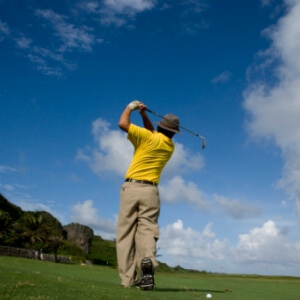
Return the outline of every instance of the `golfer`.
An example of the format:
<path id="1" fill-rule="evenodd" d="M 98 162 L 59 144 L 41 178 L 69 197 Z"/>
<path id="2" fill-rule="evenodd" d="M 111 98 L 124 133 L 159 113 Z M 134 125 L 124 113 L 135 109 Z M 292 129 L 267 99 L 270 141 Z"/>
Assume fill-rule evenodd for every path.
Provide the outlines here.
<path id="1" fill-rule="evenodd" d="M 122 186 L 120 196 L 120 205 L 117 232 L 117 254 L 119 274 L 121 279 L 121 284 L 125 287 L 139 286 L 142 290 L 152 290 L 154 286 L 154 271 L 158 264 L 156 260 L 156 243 L 159 237 L 159 232 L 158 221 L 160 210 L 160 203 L 158 187 L 161 172 L 168 161 L 171 157 L 174 151 L 174 145 L 172 141 L 172 137 L 179 132 L 179 119 L 171 114 L 167 114 L 163 120 L 159 123 L 154 123 L 158 126 L 156 132 L 146 113 L 144 104 L 136 100 L 130 103 L 126 108 L 122 114 L 119 123 L 119 127 L 123 130 L 128 133 L 127 139 L 134 145 L 134 156 L 125 177 L 125 181 Z M 130 116 L 132 111 L 139 109 L 145 129 L 135 125 L 130 122 Z M 137 273 L 136 266 L 141 276 L 140 280 Z"/>

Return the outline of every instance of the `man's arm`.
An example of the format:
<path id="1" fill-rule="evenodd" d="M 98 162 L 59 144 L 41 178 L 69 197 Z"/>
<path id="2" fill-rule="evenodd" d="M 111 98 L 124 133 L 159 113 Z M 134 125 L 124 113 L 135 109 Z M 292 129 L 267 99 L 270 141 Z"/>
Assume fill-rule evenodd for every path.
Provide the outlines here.
<path id="1" fill-rule="evenodd" d="M 123 112 L 120 118 L 119 123 L 119 127 L 126 132 L 128 132 L 130 125 L 130 117 L 132 110 L 127 106 Z"/>
<path id="2" fill-rule="evenodd" d="M 153 132 L 155 131 L 154 127 L 147 114 L 146 113 L 145 109 L 146 107 L 144 104 L 142 108 L 140 108 L 140 113 L 142 117 L 144 125 L 145 128 L 150 131 Z"/>

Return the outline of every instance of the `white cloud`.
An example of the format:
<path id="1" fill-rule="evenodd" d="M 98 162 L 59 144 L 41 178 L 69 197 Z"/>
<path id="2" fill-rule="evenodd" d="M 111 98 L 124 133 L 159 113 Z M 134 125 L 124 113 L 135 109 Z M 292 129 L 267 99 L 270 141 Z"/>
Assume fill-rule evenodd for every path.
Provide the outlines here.
<path id="1" fill-rule="evenodd" d="M 28 54 L 28 58 L 33 62 L 36 62 L 38 66 L 42 68 L 41 71 L 46 70 L 53 70 L 57 72 L 57 77 L 61 77 L 63 76 L 63 72 L 61 68 L 59 66 L 53 67 L 50 66 L 52 60 L 60 63 L 69 70 L 73 71 L 77 68 L 77 64 L 75 63 L 71 63 L 67 62 L 67 61 L 62 53 L 58 53 L 49 49 L 48 49 L 35 45 L 30 49 L 32 54 Z M 32 59 L 32 57 L 36 57 L 37 59 L 36 60 Z M 47 73 L 44 74 L 48 75 Z"/>
<path id="2" fill-rule="evenodd" d="M 201 13 L 205 10 L 206 10 L 208 6 L 204 0 L 184 0 L 186 1 L 182 1 L 181 5 L 189 6 L 188 7 L 187 9 L 190 10 L 195 13 Z"/>
<path id="3" fill-rule="evenodd" d="M 119 14 L 133 14 L 147 10 L 153 8 L 156 3 L 156 0 L 103 0 L 104 6 L 114 11 Z"/>
<path id="4" fill-rule="evenodd" d="M 28 53 L 28 58 L 33 62 L 39 64 L 37 65 L 42 65 L 46 64 L 46 61 L 40 57 L 35 55 L 29 54 Z"/>
<path id="5" fill-rule="evenodd" d="M 15 189 L 12 185 L 6 184 L 2 186 L 5 188 L 3 189 L 6 189 L 8 191 L 13 191 Z"/>
<path id="6" fill-rule="evenodd" d="M 60 53 L 55 53 L 52 51 L 48 49 L 40 47 L 41 46 L 34 46 L 32 49 L 34 53 L 35 53 L 42 57 L 46 58 L 48 57 L 54 60 L 64 63 L 64 58 L 62 54 Z"/>
<path id="7" fill-rule="evenodd" d="M 170 9 L 175 6 L 177 6 L 177 10 L 175 15 L 179 17 L 176 22 L 180 27 L 180 33 L 182 34 L 197 35 L 201 31 L 210 27 L 209 22 L 204 19 L 204 17 L 201 18 L 200 15 L 201 14 L 208 9 L 207 0 L 186 0 L 184 1 L 178 1 L 177 3 L 173 1 L 169 1 L 169 10 Z M 166 10 L 168 6 L 164 6 Z M 178 11 L 180 12 L 178 15 Z"/>
<path id="8" fill-rule="evenodd" d="M 209 236 L 207 236 L 208 227 L 210 227 L 213 225 L 208 224 L 205 228 L 203 233 L 196 231 L 189 227 L 188 228 L 184 228 L 182 220 L 178 219 L 176 222 L 161 229 L 160 234 L 160 238 L 158 243 L 158 247 L 162 249 L 167 255 L 172 256 L 176 260 L 182 258 L 188 258 L 189 260 L 200 259 L 205 259 L 224 260 L 228 251 L 227 241 L 225 240 L 221 241 L 217 239 L 213 239 L 215 234 L 209 230 Z"/>
<path id="9" fill-rule="evenodd" d="M 36 15 L 42 17 L 47 20 L 51 22 L 55 31 L 55 35 L 59 37 L 62 42 L 63 42 L 59 49 L 60 52 L 72 51 L 73 49 L 77 49 L 85 51 L 92 51 L 92 47 L 95 42 L 95 36 L 89 32 L 93 31 L 90 27 L 82 26 L 80 28 L 76 28 L 74 24 L 69 23 L 66 21 L 67 17 L 57 14 L 53 10 L 49 9 L 44 10 L 36 9 Z"/>
<path id="10" fill-rule="evenodd" d="M 277 185 L 286 190 L 290 197 L 295 200 L 295 212 L 300 216 L 300 117 L 300 21 L 300 2 L 293 0 L 286 0 L 285 3 L 288 7 L 287 14 L 280 19 L 276 25 L 269 28 L 263 32 L 272 40 L 271 47 L 266 51 L 261 66 L 266 73 L 273 76 L 272 80 L 266 78 L 265 81 L 249 83 L 249 87 L 244 94 L 244 106 L 249 114 L 247 126 L 250 135 L 256 139 L 259 138 L 272 142 L 281 149 L 284 162 L 283 176 Z M 273 69 L 265 71 L 265 68 L 270 68 L 273 67 Z"/>
<path id="11" fill-rule="evenodd" d="M 214 224 L 210 222 L 210 223 L 207 224 L 204 229 L 202 234 L 203 236 L 204 237 L 212 239 L 215 238 L 216 234 L 214 232 L 213 233 L 211 229 L 213 225 Z"/>
<path id="12" fill-rule="evenodd" d="M 257 207 L 246 201 L 234 200 L 221 196 L 215 194 L 210 197 L 203 195 L 203 193 L 194 182 L 187 182 L 180 176 L 175 176 L 164 184 L 160 186 L 160 194 L 162 201 L 169 203 L 174 203 L 185 202 L 190 203 L 198 209 L 203 212 L 207 212 L 214 213 L 218 214 L 222 216 L 226 216 L 232 219 L 247 219 L 255 217 L 261 215 L 261 211 Z"/>
<path id="13" fill-rule="evenodd" d="M 192 182 L 188 182 L 186 183 L 184 179 L 180 176 L 176 176 L 170 180 L 165 184 L 160 186 L 160 193 L 162 201 L 170 203 L 183 202 L 188 202 L 194 204 L 198 208 L 203 211 L 208 211 L 209 206 L 207 202 L 203 199 L 202 192 L 198 188 L 196 184 Z"/>
<path id="14" fill-rule="evenodd" d="M 60 78 L 64 76 L 63 70 L 60 65 L 63 66 L 69 70 L 74 71 L 77 67 L 76 63 L 70 63 L 64 56 L 64 51 L 70 51 L 73 49 L 77 49 L 80 51 L 90 51 L 91 47 L 94 42 L 93 40 L 94 36 L 88 33 L 84 34 L 84 30 L 88 31 L 91 30 L 83 26 L 79 29 L 74 28 L 74 25 L 64 22 L 62 17 L 49 10 L 41 11 L 43 10 L 37 10 L 37 15 L 41 16 L 42 14 L 45 18 L 49 18 L 58 19 L 56 28 L 60 32 L 56 34 L 64 41 L 59 48 L 52 50 L 35 44 L 33 40 L 22 33 L 15 33 L 9 37 L 14 41 L 17 48 L 23 51 L 24 56 L 28 58 L 34 65 L 34 68 L 44 74 Z M 61 22 L 58 21 L 61 17 Z M 6 28 L 2 24 L 2 27 Z"/>
<path id="15" fill-rule="evenodd" d="M 54 209 L 44 204 L 45 202 L 54 204 L 56 202 L 52 200 L 47 200 L 43 201 L 40 199 L 34 198 L 28 191 L 37 187 L 34 185 L 26 185 L 15 183 L 0 183 L 0 189 L 3 189 L 3 195 L 12 203 L 18 206 L 25 211 L 47 211 L 60 221 L 64 225 L 67 219 L 61 210 L 59 212 L 59 204 L 56 204 Z"/>
<path id="16" fill-rule="evenodd" d="M 255 206 L 251 204 L 244 200 L 244 201 L 228 199 L 228 198 L 214 194 L 213 197 L 213 201 L 217 210 L 223 215 L 229 216 L 230 218 L 235 219 L 247 219 L 255 217 L 261 215 L 261 211 Z"/>
<path id="17" fill-rule="evenodd" d="M 87 148 L 78 152 L 77 159 L 83 160 L 87 162 L 92 170 L 97 174 L 101 176 L 105 170 L 107 172 L 112 172 L 124 177 L 129 166 L 133 155 L 133 147 L 126 137 L 126 134 L 119 130 L 111 130 L 108 122 L 101 118 L 99 118 L 93 122 L 92 127 L 92 132 L 94 136 L 96 146 L 92 149 Z"/>
<path id="18" fill-rule="evenodd" d="M 124 177 L 132 159 L 134 149 L 131 143 L 127 139 L 127 134 L 123 132 L 119 129 L 115 130 L 110 129 L 110 124 L 102 118 L 99 118 L 92 123 L 92 132 L 94 137 L 95 145 L 94 147 L 87 147 L 79 151 L 76 158 L 86 161 L 92 170 L 97 174 L 101 176 L 103 171 L 112 172 L 121 176 Z M 176 143 L 175 150 L 171 159 L 168 163 L 166 168 L 163 172 L 163 179 L 167 178 L 172 174 L 187 170 L 199 170 L 203 165 L 203 157 L 199 154 L 195 154 L 184 148 L 183 144 Z"/>
<path id="19" fill-rule="evenodd" d="M 161 11 L 171 9 L 175 7 L 179 7 L 181 14 L 181 18 L 189 18 L 191 14 L 198 14 L 202 13 L 207 10 L 209 6 L 207 3 L 209 1 L 203 0 L 188 0 L 180 1 L 166 0 L 159 4 L 161 5 L 160 9 Z"/>
<path id="20" fill-rule="evenodd" d="M 24 37 L 25 36 L 21 36 L 21 37 L 15 39 L 18 47 L 24 49 L 24 48 L 27 49 L 29 48 L 31 43 L 32 43 L 32 39 Z"/>
<path id="21" fill-rule="evenodd" d="M 48 212 L 55 217 L 61 221 L 59 222 L 64 222 L 65 219 L 63 215 L 56 210 L 52 209 L 51 207 L 40 202 L 38 202 L 38 200 L 33 199 L 28 195 L 24 196 L 23 195 L 22 199 L 17 200 L 15 203 L 23 209 L 23 210 L 28 211 L 46 211 Z"/>
<path id="22" fill-rule="evenodd" d="M 224 72 L 217 76 L 213 79 L 212 80 L 211 82 L 214 83 L 224 83 L 230 81 L 231 76 L 231 72 L 227 71 L 224 71 Z"/>
<path id="23" fill-rule="evenodd" d="M 0 40 L 1 42 L 4 37 L 5 36 L 9 36 L 11 32 L 11 31 L 8 25 L 0 20 Z"/>
<path id="24" fill-rule="evenodd" d="M 85 1 L 78 4 L 78 6 L 82 9 L 90 13 L 99 13 L 100 7 L 100 2 L 96 1 Z"/>
<path id="25" fill-rule="evenodd" d="M 100 17 L 100 21 L 102 25 L 114 25 L 119 27 L 127 23 L 128 20 L 134 19 L 137 14 L 147 10 L 151 10 L 156 4 L 157 0 L 104 0 L 100 3 L 99 1 L 94 1 L 82 2 L 79 6 L 83 9 L 89 13 L 98 14 Z"/>
<path id="26" fill-rule="evenodd" d="M 204 166 L 204 159 L 202 155 L 198 152 L 199 153 L 193 153 L 188 149 L 186 149 L 184 145 L 177 142 L 175 142 L 175 150 L 170 160 L 167 164 L 162 174 L 163 177 L 171 177 L 172 174 L 176 174 L 188 171 L 190 172 L 193 171 L 197 171 L 201 170 Z"/>
<path id="27" fill-rule="evenodd" d="M 71 180 L 74 182 L 83 182 L 83 181 L 77 174 L 73 172 L 71 175 Z"/>
<path id="28" fill-rule="evenodd" d="M 252 229 L 248 234 L 243 234 L 239 235 L 239 242 L 235 250 L 234 255 L 235 259 L 240 263 L 258 263 L 286 265 L 293 264 L 300 264 L 299 242 L 293 245 L 290 243 L 286 234 L 283 233 L 286 231 L 280 231 L 276 226 L 275 222 L 269 219 L 261 228 L 257 227 Z"/>
<path id="29" fill-rule="evenodd" d="M 47 61 L 39 56 L 31 54 L 28 54 L 27 56 L 29 60 L 35 64 L 36 66 L 36 70 L 40 71 L 45 75 L 53 76 L 56 77 L 60 78 L 64 77 L 63 71 L 62 71 L 61 67 L 57 66 L 52 67 L 52 66 L 49 65 Z"/>
<path id="30" fill-rule="evenodd" d="M 93 200 L 86 200 L 85 202 L 76 204 L 71 208 L 72 212 L 71 221 L 79 223 L 91 227 L 96 235 L 100 235 L 102 238 L 109 239 L 114 239 L 116 236 L 117 220 L 117 216 L 115 216 L 115 220 L 100 218 L 98 214 L 98 210 L 93 207 Z"/>
<path id="31" fill-rule="evenodd" d="M 1 184 L 0 182 L 0 188 L 2 188 L 7 191 L 13 191 L 15 189 L 14 186 L 13 186 L 9 184 Z"/>
<path id="32" fill-rule="evenodd" d="M 179 264 L 185 267 L 201 270 L 202 269 L 216 271 L 237 272 L 262 274 L 265 275 L 271 274 L 276 275 L 292 274 L 299 275 L 297 267 L 300 263 L 300 240 L 292 243 L 288 240 L 288 228 L 278 229 L 274 221 L 268 221 L 264 223 L 262 227 L 256 227 L 252 229 L 247 233 L 238 235 L 239 239 L 237 245 L 230 245 L 227 239 L 220 240 L 212 230 L 213 223 L 209 223 L 203 228 L 202 232 L 189 227 L 185 228 L 182 220 L 179 219 L 172 224 L 166 226 L 160 230 L 160 238 L 157 246 L 164 259 L 169 265 L 174 266 Z"/>
<path id="33" fill-rule="evenodd" d="M 0 166 L 0 173 L 17 172 L 16 171 L 18 170 L 9 166 Z"/>
<path id="34" fill-rule="evenodd" d="M 197 23 L 188 19 L 186 21 L 181 24 L 181 32 L 182 34 L 197 35 L 200 30 L 207 29 L 211 26 L 210 25 L 207 21 L 203 20 L 199 20 Z"/>
<path id="35" fill-rule="evenodd" d="M 35 66 L 36 70 L 41 71 L 44 75 L 48 75 L 53 76 L 60 78 L 64 76 L 62 68 L 59 65 L 53 66 L 53 61 L 57 63 L 57 62 L 61 64 L 69 70 L 74 70 L 78 67 L 75 63 L 71 63 L 67 62 L 62 52 L 57 53 L 56 50 L 53 51 L 49 49 L 45 48 L 39 46 L 34 44 L 32 39 L 24 36 L 20 36 L 22 37 L 15 38 L 16 44 L 18 48 L 22 49 L 26 53 L 25 55 Z"/>
<path id="36" fill-rule="evenodd" d="M 274 1 L 272 0 L 261 0 L 261 3 L 262 7 L 268 6 L 272 4 L 271 3 Z"/>
<path id="37" fill-rule="evenodd" d="M 5 195 L 4 195 L 9 201 L 18 206 L 23 210 L 26 211 L 46 211 L 48 212 L 56 218 L 63 224 L 66 224 L 66 219 L 64 215 L 56 209 L 53 209 L 47 205 L 43 204 L 41 200 L 33 198 L 31 195 L 27 194 L 22 191 L 19 190 L 22 189 L 28 189 L 29 187 L 17 184 L 0 184 L 0 187 L 3 187 L 5 190 Z"/>

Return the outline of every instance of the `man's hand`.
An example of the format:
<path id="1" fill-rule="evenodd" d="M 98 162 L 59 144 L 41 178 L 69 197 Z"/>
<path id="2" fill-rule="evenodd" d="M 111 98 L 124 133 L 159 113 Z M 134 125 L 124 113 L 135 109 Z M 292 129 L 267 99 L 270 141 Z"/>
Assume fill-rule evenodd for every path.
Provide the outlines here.
<path id="1" fill-rule="evenodd" d="M 136 100 L 132 101 L 129 105 L 128 103 L 128 108 L 132 111 L 139 109 L 140 104 L 143 104 L 140 102 L 141 101 Z"/>
<path id="2" fill-rule="evenodd" d="M 139 109 L 143 117 L 145 110 L 146 106 L 141 102 L 137 100 L 135 100 L 133 101 L 127 105 L 126 109 L 123 112 L 120 118 L 119 123 L 119 127 L 123 130 L 127 132 L 128 132 L 131 123 L 130 120 L 130 116 L 132 111 Z"/>
<path id="3" fill-rule="evenodd" d="M 138 109 L 139 107 L 139 112 L 141 115 L 147 112 L 146 111 L 145 109 L 147 108 L 147 106 L 140 102 L 139 106 Z"/>

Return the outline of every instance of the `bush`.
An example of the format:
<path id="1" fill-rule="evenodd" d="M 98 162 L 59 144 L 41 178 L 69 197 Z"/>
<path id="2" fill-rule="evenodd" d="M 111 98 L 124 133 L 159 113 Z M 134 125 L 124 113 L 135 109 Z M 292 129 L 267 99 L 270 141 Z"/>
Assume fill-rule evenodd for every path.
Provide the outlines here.
<path id="1" fill-rule="evenodd" d="M 80 261 L 85 261 L 87 254 L 80 248 L 76 245 L 69 242 L 65 240 L 64 239 L 61 243 L 61 244 L 58 249 L 58 254 L 67 256 L 71 256 L 73 260 Z"/>
<path id="2" fill-rule="evenodd" d="M 159 262 L 159 266 L 157 267 L 156 272 L 169 273 L 175 273 L 175 272 L 174 268 L 169 267 L 166 263 Z"/>
<path id="3" fill-rule="evenodd" d="M 93 242 L 91 247 L 90 249 L 90 253 L 87 258 L 93 262 L 94 264 L 103 265 L 108 265 L 114 267 L 118 266 L 117 265 L 116 244 L 112 241 L 104 240 L 99 236 L 94 236 Z"/>

